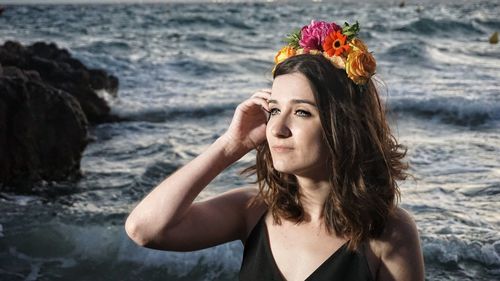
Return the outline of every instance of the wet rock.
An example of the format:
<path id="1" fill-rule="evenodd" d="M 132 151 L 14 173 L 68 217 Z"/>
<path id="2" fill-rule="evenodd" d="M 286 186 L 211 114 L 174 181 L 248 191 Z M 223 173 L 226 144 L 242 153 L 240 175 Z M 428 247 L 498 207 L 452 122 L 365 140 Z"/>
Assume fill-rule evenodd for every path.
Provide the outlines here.
<path id="1" fill-rule="evenodd" d="M 98 91 L 104 91 L 112 97 L 116 97 L 119 86 L 119 82 L 117 78 L 100 69 L 90 69 L 78 60 L 72 57 L 67 50 L 59 48 L 53 43 L 38 42 L 26 47 L 22 46 L 19 42 L 7 41 L 0 48 L 0 63 L 4 66 L 13 66 L 25 71 L 32 71 L 30 77 L 37 76 L 43 81 L 55 88 L 65 91 L 76 98 L 84 112 L 89 122 L 94 124 L 99 123 L 117 121 L 118 117 L 110 115 L 110 108 L 105 99 L 97 94 Z"/>
<path id="2" fill-rule="evenodd" d="M 494 32 L 490 37 L 489 39 L 489 43 L 492 44 L 497 44 L 499 41 L 499 36 L 498 32 Z"/>
<path id="3" fill-rule="evenodd" d="M 38 42 L 26 47 L 15 41 L 6 41 L 0 48 L 0 190 L 7 190 L 17 192 L 35 192 L 34 184 L 40 182 L 66 181 L 78 178 L 80 174 L 80 162 L 82 154 L 88 142 L 88 123 L 93 124 L 119 120 L 110 114 L 110 108 L 105 99 L 96 93 L 105 91 L 111 98 L 116 97 L 119 85 L 117 78 L 100 69 L 89 69 L 80 61 L 72 57 L 67 50 L 58 48 L 54 43 Z"/>
<path id="4" fill-rule="evenodd" d="M 38 79 L 33 79 L 33 72 L 25 72 L 15 67 L 3 67 L 3 73 L 0 77 L 0 190 L 5 190 L 19 192 L 30 192 L 33 183 L 41 180 L 50 181 L 70 180 L 80 177 L 80 161 L 82 153 L 87 143 L 87 119 L 75 97 L 51 86 Z"/>

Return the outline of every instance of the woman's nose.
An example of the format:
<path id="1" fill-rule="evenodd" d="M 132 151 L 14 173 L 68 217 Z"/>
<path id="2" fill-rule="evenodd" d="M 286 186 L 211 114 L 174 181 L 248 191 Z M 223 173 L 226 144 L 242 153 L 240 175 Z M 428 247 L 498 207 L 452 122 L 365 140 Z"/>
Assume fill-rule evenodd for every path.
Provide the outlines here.
<path id="1" fill-rule="evenodd" d="M 283 138 L 290 137 L 291 135 L 291 131 L 288 125 L 287 124 L 286 119 L 280 116 L 276 116 L 276 117 L 271 118 L 274 119 L 271 126 L 271 132 L 273 136 Z"/>

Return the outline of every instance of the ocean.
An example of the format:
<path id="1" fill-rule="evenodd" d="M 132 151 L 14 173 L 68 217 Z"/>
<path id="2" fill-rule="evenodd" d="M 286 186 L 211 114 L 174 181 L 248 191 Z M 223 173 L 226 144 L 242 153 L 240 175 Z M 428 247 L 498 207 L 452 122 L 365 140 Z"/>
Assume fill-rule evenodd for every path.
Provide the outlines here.
<path id="1" fill-rule="evenodd" d="M 401 206 L 412 213 L 417 223 L 425 260 L 427 281 L 464 280 L 487 281 L 500 279 L 500 44 L 488 44 L 489 35 L 500 30 L 500 3 L 496 1 L 409 2 L 400 8 L 397 1 L 385 1 L 372 4 L 311 1 L 189 3 L 10 5 L 0 17 L 0 44 L 13 39 L 27 45 L 37 41 L 54 42 L 90 67 L 104 69 L 120 78 L 120 88 L 117 99 L 107 96 L 113 112 L 128 121 L 101 124 L 90 128 L 91 143 L 86 147 L 81 164 L 83 178 L 77 182 L 42 183 L 54 191 L 42 196 L 0 193 L 0 280 L 236 280 L 242 256 L 241 242 L 234 242 L 195 252 L 179 253 L 150 250 L 136 246 L 124 233 L 124 220 L 135 204 L 164 178 L 199 154 L 227 128 L 236 106 L 256 90 L 270 86 L 272 63 L 275 53 L 283 44 L 282 38 L 293 29 L 308 24 L 311 19 L 334 21 L 338 23 L 359 21 L 362 37 L 378 61 L 377 77 L 385 84 L 380 93 L 390 112 L 391 126 L 395 135 L 408 149 L 408 161 L 414 178 L 400 184 L 402 193 Z M 246 185 L 253 180 L 239 176 L 238 171 L 254 162 L 254 154 L 250 153 L 218 176 L 200 195 L 198 200 L 237 187 Z"/>

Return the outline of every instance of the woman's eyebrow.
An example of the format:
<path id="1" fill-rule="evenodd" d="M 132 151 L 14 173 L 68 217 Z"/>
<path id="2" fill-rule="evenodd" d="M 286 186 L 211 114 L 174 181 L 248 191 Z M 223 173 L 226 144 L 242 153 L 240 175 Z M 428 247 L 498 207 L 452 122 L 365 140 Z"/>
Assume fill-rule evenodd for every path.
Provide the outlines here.
<path id="1" fill-rule="evenodd" d="M 315 107 L 317 107 L 317 105 L 312 101 L 304 99 L 292 99 L 291 102 L 295 104 L 297 104 L 304 103 L 309 104 Z M 273 103 L 278 104 L 280 103 L 276 100 L 269 99 L 268 102 L 269 104 Z"/>

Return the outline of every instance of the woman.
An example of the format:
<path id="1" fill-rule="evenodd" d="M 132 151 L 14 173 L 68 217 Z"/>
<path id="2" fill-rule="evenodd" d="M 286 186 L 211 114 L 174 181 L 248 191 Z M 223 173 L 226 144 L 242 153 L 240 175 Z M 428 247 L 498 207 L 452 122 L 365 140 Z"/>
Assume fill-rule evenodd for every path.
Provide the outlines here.
<path id="1" fill-rule="evenodd" d="M 135 242 L 145 247 L 174 251 L 192 251 L 239 239 L 246 245 L 239 280 L 424 280 L 423 260 L 415 223 L 407 212 L 395 205 L 399 194 L 396 180 L 404 180 L 406 167 L 402 162 L 405 152 L 392 136 L 372 78 L 375 70 L 375 61 L 357 34 L 359 29 L 357 25 L 341 27 L 333 23 L 313 22 L 298 32 L 289 36 L 289 43 L 276 56 L 272 89 L 261 90 L 238 106 L 228 130 L 203 153 L 166 179 L 141 201 L 126 220 L 126 231 Z M 258 186 L 233 189 L 208 200 L 192 203 L 203 188 L 223 170 L 253 149 L 257 149 L 256 165 L 247 169 L 247 173 L 256 173 Z"/>

